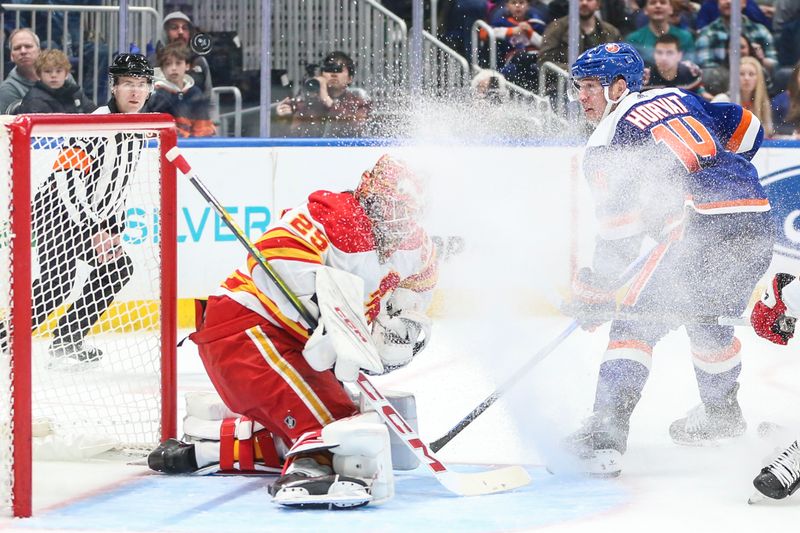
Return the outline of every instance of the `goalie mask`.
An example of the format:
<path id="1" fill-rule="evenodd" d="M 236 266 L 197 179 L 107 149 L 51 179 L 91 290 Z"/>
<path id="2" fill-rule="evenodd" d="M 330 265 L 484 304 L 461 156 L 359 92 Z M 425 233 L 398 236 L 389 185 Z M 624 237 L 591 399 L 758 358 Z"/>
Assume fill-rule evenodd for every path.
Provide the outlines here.
<path id="1" fill-rule="evenodd" d="M 421 180 L 402 162 L 384 154 L 372 169 L 363 173 L 359 184 L 355 191 L 356 199 L 361 203 L 374 226 L 376 239 L 382 251 L 390 252 L 418 229 L 417 222 L 423 211 L 423 196 L 424 188 Z"/>

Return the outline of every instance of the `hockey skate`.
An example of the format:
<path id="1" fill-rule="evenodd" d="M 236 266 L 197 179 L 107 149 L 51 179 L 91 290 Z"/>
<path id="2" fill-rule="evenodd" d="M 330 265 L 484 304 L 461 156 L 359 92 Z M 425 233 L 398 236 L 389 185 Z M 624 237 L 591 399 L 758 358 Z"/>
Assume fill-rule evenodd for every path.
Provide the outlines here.
<path id="1" fill-rule="evenodd" d="M 733 438 L 743 435 L 746 430 L 747 426 L 737 399 L 739 385 L 737 382 L 720 404 L 701 404 L 689 411 L 686 417 L 676 420 L 670 425 L 669 432 L 672 439 L 676 444 L 691 446 L 715 445 L 719 440 Z"/>
<path id="2" fill-rule="evenodd" d="M 85 370 L 98 365 L 103 356 L 103 352 L 99 349 L 85 344 L 82 340 L 74 341 L 56 340 L 49 346 L 50 361 L 48 368 L 52 370 Z"/>
<path id="3" fill-rule="evenodd" d="M 367 483 L 361 479 L 335 474 L 330 466 L 320 464 L 314 459 L 310 457 L 303 457 L 294 460 L 285 474 L 278 478 L 268 489 L 273 501 L 284 506 L 300 508 L 333 509 L 341 509 L 361 507 L 368 504 L 372 499 Z"/>
<path id="4" fill-rule="evenodd" d="M 192 473 L 198 470 L 194 444 L 188 444 L 175 439 L 168 439 L 162 443 L 153 451 L 149 454 L 147 459 L 148 467 L 155 471 L 170 474 L 181 474 Z"/>
<path id="5" fill-rule="evenodd" d="M 747 502 L 751 504 L 761 500 L 765 497 L 776 500 L 783 499 L 797 491 L 800 486 L 800 441 L 795 441 L 781 453 L 776 459 L 761 470 L 752 482 L 757 491 Z"/>
<path id="6" fill-rule="evenodd" d="M 593 477 L 617 477 L 622 471 L 622 456 L 625 452 L 627 447 L 628 423 L 612 415 L 604 415 L 600 413 L 595 413 L 585 420 L 581 428 L 566 438 L 563 442 L 565 450 L 572 456 L 578 459 L 580 471 Z"/>

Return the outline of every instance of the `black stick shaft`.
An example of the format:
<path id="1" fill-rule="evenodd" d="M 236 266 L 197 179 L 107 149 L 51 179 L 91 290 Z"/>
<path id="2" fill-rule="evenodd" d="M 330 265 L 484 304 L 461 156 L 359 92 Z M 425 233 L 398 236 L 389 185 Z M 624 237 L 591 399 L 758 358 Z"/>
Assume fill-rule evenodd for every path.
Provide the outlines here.
<path id="1" fill-rule="evenodd" d="M 442 448 L 471 423 L 481 414 L 498 400 L 506 391 L 512 387 L 535 366 L 546 357 L 579 326 L 579 322 L 574 319 L 569 326 L 547 345 L 538 352 L 521 368 L 510 378 L 502 384 L 480 404 L 463 418 L 443 436 L 430 443 L 430 448 L 435 452 Z M 651 249 L 637 257 L 620 276 L 615 284 L 617 288 L 622 287 L 643 265 L 650 255 Z"/>
<path id="2" fill-rule="evenodd" d="M 578 327 L 578 321 L 572 321 L 569 326 L 547 345 L 543 348 L 510 378 L 499 387 L 473 410 L 464 417 L 451 429 L 444 435 L 438 439 L 430 443 L 429 447 L 435 452 L 439 450 L 471 423 L 481 414 L 498 400 L 506 391 L 512 387 L 531 369 L 547 356 L 565 339 Z"/>

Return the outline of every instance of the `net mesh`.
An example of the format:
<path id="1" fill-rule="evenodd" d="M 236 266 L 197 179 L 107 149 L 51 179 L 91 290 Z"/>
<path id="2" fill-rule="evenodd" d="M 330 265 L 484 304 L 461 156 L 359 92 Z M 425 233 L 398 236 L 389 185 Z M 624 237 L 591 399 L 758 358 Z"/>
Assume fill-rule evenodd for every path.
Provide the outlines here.
<path id="1" fill-rule="evenodd" d="M 146 453 L 159 443 L 161 423 L 161 319 L 160 200 L 160 148 L 157 132 L 132 129 L 105 133 L 82 132 L 72 136 L 32 136 L 30 142 L 32 305 L 30 311 L 33 324 L 31 357 L 32 413 L 34 424 L 33 459 L 84 459 L 112 449 L 129 455 Z M 0 312 L 9 317 L 14 280 L 7 276 L 12 259 L 4 245 L 0 273 Z M 10 170 L 13 164 L 4 132 L 0 193 L 1 220 L 8 220 Z M 10 398 L 2 400 L 2 450 L 12 450 L 13 421 Z M 10 505 L 12 454 L 3 452 L 1 504 Z M 3 349 L 2 390 L 9 390 L 10 355 Z"/>

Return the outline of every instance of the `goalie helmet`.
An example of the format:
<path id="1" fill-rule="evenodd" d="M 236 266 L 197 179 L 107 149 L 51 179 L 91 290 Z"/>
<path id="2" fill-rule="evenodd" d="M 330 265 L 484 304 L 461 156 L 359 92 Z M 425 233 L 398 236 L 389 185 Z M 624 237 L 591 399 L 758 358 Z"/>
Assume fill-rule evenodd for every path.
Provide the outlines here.
<path id="1" fill-rule="evenodd" d="M 417 222 L 423 210 L 423 197 L 424 189 L 422 181 L 402 162 L 387 155 L 383 155 L 372 169 L 363 173 L 359 184 L 354 192 L 356 198 L 361 204 L 373 223 L 378 244 L 383 250 L 391 250 L 413 234 L 417 229 Z"/>
<path id="2" fill-rule="evenodd" d="M 597 78 L 604 87 L 610 86 L 616 79 L 621 78 L 625 80 L 630 91 L 640 91 L 643 83 L 644 65 L 642 58 L 635 48 L 627 43 L 621 42 L 603 44 L 587 50 L 580 55 L 572 66 L 571 71 L 572 79 L 577 80 L 588 78 Z"/>

